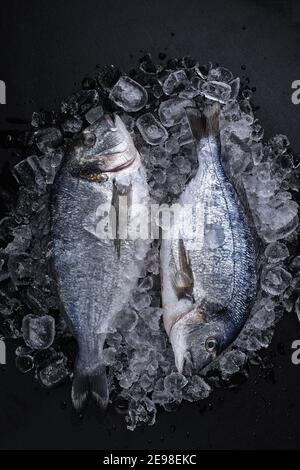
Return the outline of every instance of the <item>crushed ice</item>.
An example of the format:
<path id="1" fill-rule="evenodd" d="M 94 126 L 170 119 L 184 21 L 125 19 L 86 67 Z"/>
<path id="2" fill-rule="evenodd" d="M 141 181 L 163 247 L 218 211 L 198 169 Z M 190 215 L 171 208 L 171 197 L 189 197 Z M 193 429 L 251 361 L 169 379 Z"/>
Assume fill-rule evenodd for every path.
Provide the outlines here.
<path id="1" fill-rule="evenodd" d="M 176 371 L 172 351 L 162 325 L 159 286 L 159 241 L 154 241 L 146 259 L 143 275 L 126 308 L 116 319 L 114 329 L 108 334 L 104 358 L 109 368 L 109 379 L 112 404 L 126 415 L 127 427 L 132 430 L 140 423 L 154 424 L 158 405 L 170 412 L 184 400 L 195 401 L 207 398 L 214 386 L 231 385 L 236 374 L 247 374 L 247 364 L 256 362 L 258 351 L 270 345 L 275 325 L 285 311 L 295 311 L 300 320 L 300 257 L 296 256 L 295 248 L 299 223 L 298 215 L 299 161 L 291 149 L 287 136 L 278 135 L 263 143 L 263 129 L 253 113 L 250 87 L 225 68 L 200 65 L 189 57 L 170 60 L 163 66 L 154 64 L 148 54 L 140 62 L 140 67 L 126 75 L 113 66 L 106 67 L 95 77 L 86 77 L 81 90 L 64 100 L 59 111 L 33 113 L 30 131 L 24 136 L 22 152 L 25 158 L 13 168 L 19 187 L 18 206 L 0 222 L 1 246 L 0 292 L 1 310 L 1 334 L 16 341 L 16 366 L 23 374 L 32 371 L 43 386 L 51 388 L 71 378 L 76 350 L 75 342 L 59 310 L 50 266 L 51 256 L 49 205 L 51 187 L 68 143 L 86 126 L 97 121 L 106 111 L 119 113 L 133 137 L 146 169 L 151 196 L 154 202 L 170 203 L 176 199 L 197 169 L 197 159 L 185 114 L 185 107 L 202 106 L 205 99 L 222 103 L 221 134 L 224 164 L 231 178 L 243 191 L 261 241 L 260 286 L 249 319 L 236 341 L 203 376 L 184 377 Z M 224 235 L 215 226 L 208 233 L 210 243 L 216 247 Z"/>

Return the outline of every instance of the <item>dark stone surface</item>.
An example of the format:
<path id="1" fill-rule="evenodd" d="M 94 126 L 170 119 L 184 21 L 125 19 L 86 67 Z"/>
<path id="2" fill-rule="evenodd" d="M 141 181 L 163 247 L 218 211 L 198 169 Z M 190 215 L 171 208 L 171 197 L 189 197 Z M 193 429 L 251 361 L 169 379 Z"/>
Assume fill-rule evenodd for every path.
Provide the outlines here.
<path id="1" fill-rule="evenodd" d="M 244 78 L 249 77 L 251 86 L 256 87 L 255 102 L 260 108 L 257 113 L 265 129 L 266 139 L 278 132 L 287 134 L 295 151 L 300 149 L 299 117 L 300 107 L 291 103 L 291 83 L 300 78 L 300 17 L 298 1 L 211 0 L 133 1 L 116 0 L 109 2 L 94 0 L 77 1 L 39 0 L 28 2 L 12 0 L 1 2 L 0 37 L 0 78 L 7 83 L 7 105 L 0 105 L 0 137 L 10 128 L 26 129 L 32 113 L 40 108 L 53 109 L 65 97 L 77 89 L 86 73 L 93 72 L 96 66 L 113 63 L 127 70 L 135 66 L 139 57 L 149 51 L 157 61 L 160 53 L 166 53 L 168 57 L 190 54 L 204 63 L 208 61 L 217 62 Z M 300 368 L 291 364 L 291 342 L 299 336 L 300 329 L 295 314 L 287 314 L 278 327 L 269 352 L 274 364 L 273 369 L 252 368 L 249 380 L 237 389 L 215 391 L 209 399 L 198 404 L 185 404 L 175 413 L 160 412 L 154 427 L 127 431 L 122 417 L 109 410 L 105 417 L 98 417 L 96 409 L 90 408 L 82 420 L 77 418 L 71 408 L 68 385 L 49 392 L 42 390 L 30 375 L 23 376 L 15 370 L 13 355 L 8 352 L 8 365 L 0 367 L 0 449 L 228 449 L 299 448 L 300 428 Z M 0 163 L 11 158 L 8 150 L 1 149 Z"/>

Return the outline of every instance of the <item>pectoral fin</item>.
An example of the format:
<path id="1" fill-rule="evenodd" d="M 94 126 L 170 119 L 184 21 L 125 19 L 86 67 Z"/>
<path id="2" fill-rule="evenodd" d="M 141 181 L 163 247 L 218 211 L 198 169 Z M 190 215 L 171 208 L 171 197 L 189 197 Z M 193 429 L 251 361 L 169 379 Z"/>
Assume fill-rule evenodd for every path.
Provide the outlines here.
<path id="1" fill-rule="evenodd" d="M 172 279 L 172 285 L 176 293 L 178 300 L 184 297 L 188 296 L 192 296 L 194 283 L 193 273 L 190 264 L 187 252 L 186 252 L 183 240 L 179 238 L 178 243 L 178 262 L 176 263 L 174 254 L 172 253 L 171 267 Z"/>
<path id="2" fill-rule="evenodd" d="M 114 218 L 116 227 L 115 228 L 115 237 L 114 241 L 115 249 L 119 258 L 120 258 L 121 250 L 122 229 L 120 225 L 122 223 L 127 224 L 128 219 L 128 215 L 127 213 L 130 209 L 132 204 L 132 185 L 130 184 L 125 187 L 118 185 L 114 180 L 113 188 L 112 201 L 112 205 L 116 214 Z M 126 205 L 126 213 L 127 214 L 123 213 L 123 208 L 124 210 Z M 121 198 L 124 198 L 121 205 L 120 202 Z"/>

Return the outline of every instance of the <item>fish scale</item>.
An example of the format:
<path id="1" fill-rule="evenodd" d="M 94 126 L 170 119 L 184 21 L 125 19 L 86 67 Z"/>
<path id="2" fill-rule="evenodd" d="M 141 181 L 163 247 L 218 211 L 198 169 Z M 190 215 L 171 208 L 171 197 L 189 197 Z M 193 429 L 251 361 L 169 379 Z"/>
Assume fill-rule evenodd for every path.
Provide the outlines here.
<path id="1" fill-rule="evenodd" d="M 108 397 L 103 350 L 106 335 L 114 326 L 115 315 L 124 307 L 136 283 L 141 271 L 144 258 L 148 249 L 149 241 L 127 237 L 119 241 L 119 249 L 117 249 L 115 235 L 103 232 L 100 228 L 112 228 L 110 216 L 114 215 L 113 205 L 126 189 L 130 194 L 130 206 L 128 210 L 128 231 L 142 220 L 148 205 L 148 189 L 145 175 L 140 163 L 140 157 L 121 119 L 117 116 L 115 126 L 108 118 L 90 126 L 81 140 L 88 143 L 88 147 L 78 145 L 70 151 L 56 179 L 53 190 L 52 213 L 53 265 L 57 281 L 57 288 L 62 307 L 78 344 L 78 352 L 73 383 L 72 396 L 73 403 L 76 409 L 81 409 L 90 393 L 101 407 L 107 406 Z"/>
<path id="2" fill-rule="evenodd" d="M 181 243 L 176 239 L 169 240 L 167 235 L 162 242 L 161 253 L 161 267 L 163 284 L 162 299 L 164 310 L 164 323 L 174 351 L 176 365 L 181 373 L 186 362 L 192 361 L 197 370 L 201 370 L 219 355 L 235 339 L 248 317 L 252 303 L 256 294 L 256 259 L 255 242 L 249 217 L 225 172 L 221 160 L 221 149 L 218 131 L 219 108 L 215 104 L 211 109 L 206 110 L 202 116 L 193 110 L 189 117 L 192 130 L 195 136 L 199 163 L 198 171 L 181 196 L 179 200 L 183 213 L 186 206 L 192 204 L 195 208 L 189 221 L 192 227 L 192 237 L 186 236 L 186 230 L 180 235 Z M 192 274 L 192 292 L 189 282 L 186 286 L 186 297 L 182 296 L 183 286 L 176 285 L 175 279 L 188 279 L 184 274 L 174 276 L 174 269 L 180 271 L 186 257 Z M 208 341 L 216 346 L 211 352 L 206 345 Z M 182 220 L 179 216 L 176 232 L 180 234 L 180 225 Z"/>

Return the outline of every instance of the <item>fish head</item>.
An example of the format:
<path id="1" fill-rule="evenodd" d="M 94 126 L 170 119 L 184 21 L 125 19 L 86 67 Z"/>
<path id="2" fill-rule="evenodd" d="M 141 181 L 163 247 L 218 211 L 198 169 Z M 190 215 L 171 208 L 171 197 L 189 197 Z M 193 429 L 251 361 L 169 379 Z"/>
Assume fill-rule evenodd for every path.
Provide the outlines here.
<path id="1" fill-rule="evenodd" d="M 187 375 L 200 372 L 213 361 L 214 361 L 224 348 L 226 334 L 224 322 L 218 319 L 212 320 L 211 318 L 206 320 L 204 313 L 199 310 L 199 308 L 195 308 L 184 316 L 179 319 L 172 327 L 169 335 L 175 358 L 175 363 L 179 372 Z"/>
<path id="2" fill-rule="evenodd" d="M 93 174 L 118 171 L 130 165 L 136 158 L 138 154 L 131 137 L 119 115 L 112 117 L 106 115 L 83 130 L 70 154 L 72 173 L 83 174 Z"/>

